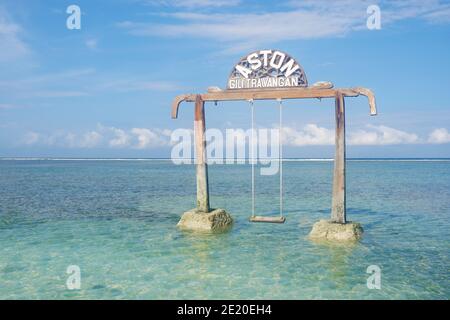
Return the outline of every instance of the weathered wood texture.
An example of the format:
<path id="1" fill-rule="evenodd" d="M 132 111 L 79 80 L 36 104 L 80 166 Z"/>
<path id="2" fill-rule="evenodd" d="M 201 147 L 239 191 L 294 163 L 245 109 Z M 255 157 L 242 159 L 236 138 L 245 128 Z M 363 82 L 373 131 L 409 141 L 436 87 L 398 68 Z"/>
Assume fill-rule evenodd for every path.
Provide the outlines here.
<path id="1" fill-rule="evenodd" d="M 355 88 L 330 89 L 310 88 L 300 88 L 278 89 L 267 89 L 255 90 L 251 89 L 239 90 L 227 90 L 215 92 L 210 92 L 200 95 L 203 101 L 224 101 L 247 100 L 292 99 L 321 98 L 334 98 L 339 91 L 343 96 L 354 97 L 361 95 L 367 96 L 369 100 L 370 112 L 371 115 L 376 115 L 376 111 L 375 98 L 371 90 L 365 88 L 357 87 Z M 184 101 L 189 102 L 195 102 L 197 95 L 195 94 L 187 94 L 183 95 L 180 95 L 175 98 L 172 105 L 172 118 L 177 118 L 180 103 Z"/>
<path id="2" fill-rule="evenodd" d="M 208 173 L 208 169 L 206 155 L 205 123 L 204 102 L 199 94 L 197 95 L 195 101 L 195 114 L 194 125 L 196 157 L 196 171 L 197 193 L 197 209 L 202 212 L 210 212 L 209 196 Z"/>
<path id="3" fill-rule="evenodd" d="M 337 92 L 335 100 L 335 116 L 336 120 L 335 139 L 335 152 L 334 171 L 333 184 L 332 199 L 331 222 L 346 223 L 346 161 L 345 138 L 345 103 L 343 94 Z"/>
<path id="4" fill-rule="evenodd" d="M 286 221 L 285 217 L 280 216 L 276 217 L 260 216 L 251 216 L 249 219 L 250 222 L 257 222 L 276 223 L 283 223 Z"/>
<path id="5" fill-rule="evenodd" d="M 204 102 L 207 101 L 259 100 L 278 99 L 335 98 L 336 132 L 335 140 L 336 149 L 334 169 L 331 221 L 341 223 L 346 223 L 345 167 L 345 108 L 344 97 L 356 97 L 360 95 L 365 95 L 368 99 L 371 115 L 377 115 L 377 112 L 374 93 L 369 89 L 360 87 L 335 89 L 327 88 L 318 88 L 310 87 L 308 88 L 271 89 L 251 90 L 253 89 L 238 90 L 229 90 L 209 92 L 204 94 L 190 94 L 180 95 L 175 98 L 172 105 L 172 118 L 177 118 L 179 106 L 183 101 L 190 102 L 195 102 L 195 136 L 197 168 L 197 210 L 204 212 L 210 212 L 209 200 L 208 171 L 206 156 L 205 125 Z M 255 220 L 263 221 L 263 217 L 256 217 Z M 281 222 L 279 220 L 270 222 Z"/>

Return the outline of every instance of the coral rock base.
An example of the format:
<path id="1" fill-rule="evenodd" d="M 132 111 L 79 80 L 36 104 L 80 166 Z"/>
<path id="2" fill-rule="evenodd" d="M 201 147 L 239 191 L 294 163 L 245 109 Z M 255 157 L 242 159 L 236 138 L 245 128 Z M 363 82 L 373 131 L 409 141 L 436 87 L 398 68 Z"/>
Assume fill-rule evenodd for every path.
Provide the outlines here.
<path id="1" fill-rule="evenodd" d="M 224 231 L 230 228 L 233 224 L 233 220 L 230 214 L 223 209 L 215 209 L 207 213 L 199 211 L 195 208 L 184 213 L 181 218 L 177 225 L 180 228 L 185 230 L 200 231 L 204 231 L 217 232 Z"/>
<path id="2" fill-rule="evenodd" d="M 337 223 L 326 220 L 320 220 L 314 224 L 312 229 L 309 235 L 310 238 L 316 240 L 341 241 L 357 241 L 362 237 L 363 229 L 359 223 L 355 222 L 348 222 L 344 224 Z"/>

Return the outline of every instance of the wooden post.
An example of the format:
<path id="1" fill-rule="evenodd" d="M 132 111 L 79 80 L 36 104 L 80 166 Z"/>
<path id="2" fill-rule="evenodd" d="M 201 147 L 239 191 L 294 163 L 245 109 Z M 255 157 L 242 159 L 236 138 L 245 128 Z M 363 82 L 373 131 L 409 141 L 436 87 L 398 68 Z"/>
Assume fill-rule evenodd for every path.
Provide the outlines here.
<path id="1" fill-rule="evenodd" d="M 194 132 L 195 134 L 196 162 L 196 172 L 197 194 L 197 209 L 202 212 L 210 212 L 209 199 L 208 172 L 206 153 L 205 125 L 204 102 L 200 95 L 196 95 L 195 104 Z"/>
<path id="2" fill-rule="evenodd" d="M 345 107 L 344 96 L 341 92 L 337 92 L 335 99 L 335 117 L 336 121 L 335 138 L 335 155 L 334 166 L 333 189 L 332 200 L 331 221 L 338 223 L 346 223 L 346 176 L 345 169 L 346 165 L 345 134 Z"/>

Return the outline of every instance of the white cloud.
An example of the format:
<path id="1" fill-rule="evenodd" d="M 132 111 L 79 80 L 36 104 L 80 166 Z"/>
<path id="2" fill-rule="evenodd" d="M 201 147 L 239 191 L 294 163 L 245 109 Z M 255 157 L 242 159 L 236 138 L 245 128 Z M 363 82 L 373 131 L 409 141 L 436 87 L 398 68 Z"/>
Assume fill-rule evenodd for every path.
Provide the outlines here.
<path id="1" fill-rule="evenodd" d="M 145 3 L 153 5 L 158 5 L 178 7 L 182 7 L 186 8 L 195 9 L 207 7 L 219 7 L 234 6 L 240 3 L 240 0 L 146 0 Z"/>
<path id="2" fill-rule="evenodd" d="M 38 91 L 34 92 L 33 96 L 37 97 L 48 98 L 52 98 L 71 97 L 75 97 L 86 96 L 90 94 L 84 91 L 73 91 L 67 90 L 69 91 L 61 90 L 45 90 L 43 91 Z"/>
<path id="3" fill-rule="evenodd" d="M 148 148 L 166 146 L 168 143 L 167 139 L 166 139 L 162 137 L 157 133 L 149 129 L 143 128 L 133 128 L 130 133 L 134 134 L 137 138 L 138 142 L 134 147 L 138 149 L 144 149 Z"/>
<path id="4" fill-rule="evenodd" d="M 58 131 L 51 134 L 42 133 L 40 132 L 30 131 L 25 134 L 22 141 L 25 145 L 38 145 L 51 146 L 62 145 L 69 146 L 74 138 L 73 135 L 63 133 L 65 132 Z"/>
<path id="5" fill-rule="evenodd" d="M 379 126 L 368 125 L 368 129 L 369 128 L 373 130 L 359 130 L 355 132 L 350 132 L 348 140 L 349 145 L 382 145 L 405 144 L 411 144 L 420 143 L 421 141 L 417 135 L 413 133 L 410 133 L 396 129 L 381 125 Z"/>
<path id="6" fill-rule="evenodd" d="M 0 80 L 0 91 L 17 91 L 21 95 L 25 92 L 32 92 L 32 95 L 36 95 L 40 92 L 45 92 L 46 88 L 48 92 L 55 91 L 54 88 L 48 89 L 50 87 L 60 86 L 62 84 L 72 85 L 76 81 L 85 81 L 88 76 L 93 74 L 96 70 L 90 68 L 67 70 L 62 72 L 33 75 L 25 78 L 6 80 Z M 70 91 L 69 89 L 64 91 Z"/>
<path id="7" fill-rule="evenodd" d="M 109 146 L 114 147 L 124 147 L 129 146 L 130 142 L 130 138 L 129 134 L 127 134 L 125 130 L 112 127 L 109 129 L 114 133 L 114 137 L 109 140 Z"/>
<path id="8" fill-rule="evenodd" d="M 34 132 L 28 132 L 25 136 L 23 142 L 27 145 L 31 145 L 35 144 L 39 142 L 40 136 L 38 133 Z"/>
<path id="9" fill-rule="evenodd" d="M 369 130 L 359 130 L 347 133 L 347 145 L 383 145 L 406 144 L 413 144 L 422 142 L 416 134 L 406 132 L 396 129 L 381 125 L 378 126 L 368 125 Z M 301 129 L 297 129 L 289 127 L 283 127 L 283 140 L 286 145 L 293 146 L 327 145 L 333 145 L 335 142 L 334 138 L 335 134 L 334 129 L 329 129 L 322 127 L 320 127 L 316 124 L 308 124 Z"/>
<path id="10" fill-rule="evenodd" d="M 162 130 L 158 129 L 140 128 L 133 128 L 129 130 L 113 127 L 108 127 L 98 124 L 98 130 L 104 135 L 107 146 L 115 148 L 127 148 L 144 149 L 151 148 L 169 146 L 170 140 L 171 130 L 166 129 Z"/>
<path id="11" fill-rule="evenodd" d="M 132 35 L 143 36 L 192 37 L 207 39 L 227 43 L 229 47 L 226 51 L 230 52 L 247 50 L 256 46 L 269 44 L 287 40 L 307 39 L 342 36 L 352 31 L 366 29 L 367 7 L 372 4 L 373 0 L 364 0 L 360 1 L 344 0 L 331 1 L 327 0 L 303 0 L 288 2 L 292 9 L 281 11 L 272 10 L 268 12 L 252 13 L 196 13 L 185 11 L 163 14 L 164 16 L 177 20 L 172 23 L 163 23 L 159 24 L 127 21 L 118 24 L 118 26 L 127 29 Z M 415 18 L 419 18 L 429 21 L 433 20 L 433 16 L 449 20 L 449 5 L 437 0 L 425 1 L 412 0 L 396 1 L 386 1 L 379 1 L 381 11 L 382 27 L 400 20 Z M 184 3 L 192 3 L 197 2 L 193 0 Z M 210 1 L 198 1 L 199 2 L 210 3 Z"/>
<path id="12" fill-rule="evenodd" d="M 23 144 L 75 148 L 120 148 L 147 149 L 163 147 L 169 147 L 171 143 L 170 138 L 172 131 L 167 129 L 147 128 L 138 128 L 124 129 L 104 126 L 99 124 L 95 130 L 79 133 L 60 131 L 48 134 L 31 131 L 26 134 L 22 140 Z M 428 135 L 428 139 L 421 138 L 416 134 L 381 125 L 377 126 L 367 124 L 367 129 L 362 129 L 347 132 L 347 144 L 353 146 L 374 146 L 416 144 L 439 144 L 450 143 L 450 134 L 446 128 L 435 129 Z M 284 127 L 282 131 L 283 144 L 290 147 L 319 146 L 334 145 L 334 128 L 325 128 L 312 123 L 306 125 L 302 128 Z M 238 130 L 237 134 L 245 135 L 245 130 Z"/>
<path id="13" fill-rule="evenodd" d="M 240 2 L 240 0 L 175 0 L 176 6 L 193 8 L 204 7 L 217 7 L 234 6 L 238 5 Z"/>
<path id="14" fill-rule="evenodd" d="M 434 144 L 439 144 L 450 143 L 450 134 L 447 129 L 443 128 L 439 128 L 434 130 L 429 134 L 428 141 L 429 143 Z"/>
<path id="15" fill-rule="evenodd" d="M 124 78 L 117 80 L 112 80 L 98 81 L 102 83 L 93 89 L 97 91 L 109 91 L 113 90 L 116 92 L 122 92 L 145 91 L 171 91 L 182 90 L 183 87 L 173 82 L 161 80 L 153 80 L 153 81 L 134 79 L 123 79 Z"/>
<path id="16" fill-rule="evenodd" d="M 103 137 L 99 132 L 95 131 L 90 131 L 80 134 L 76 134 L 71 132 L 57 131 L 55 133 L 49 134 L 34 132 L 28 132 L 25 136 L 23 140 L 24 144 L 29 145 L 38 145 L 59 147 L 78 148 L 93 148 L 101 146 L 101 144 Z"/>
<path id="17" fill-rule="evenodd" d="M 174 82 L 170 81 L 143 78 L 118 74 L 98 74 L 94 68 L 80 68 L 78 69 L 71 69 L 59 72 L 32 75 L 25 78 L 17 79 L 0 80 L 0 95 L 4 99 L 12 100 L 18 98 L 62 98 L 92 96 L 104 94 L 108 94 L 112 92 L 120 93 L 133 92 L 147 92 L 178 91 L 183 89 L 183 87 Z M 5 104 L 0 104 L 1 109 L 10 108 Z"/>
<path id="18" fill-rule="evenodd" d="M 441 23 L 450 22 L 450 5 L 448 1 L 434 0 L 423 1 L 421 0 L 414 0 L 402 1 L 396 0 L 398 1 L 390 1 L 392 6 L 388 8 L 384 14 L 389 22 L 411 18 L 419 18 L 431 23 Z"/>
<path id="19" fill-rule="evenodd" d="M 20 35 L 23 32 L 20 26 L 12 21 L 7 13 L 4 9 L 0 7 L 0 62 L 7 62 L 15 60 L 27 56 L 30 52 L 29 48 L 21 38 Z"/>
<path id="20" fill-rule="evenodd" d="M 95 147 L 99 145 L 102 139 L 102 135 L 99 133 L 95 131 L 91 131 L 83 134 L 79 144 L 79 147 L 84 148 L 91 148 Z"/>
<path id="21" fill-rule="evenodd" d="M 178 13 L 170 15 L 183 23 L 165 24 L 155 24 L 128 22 L 122 23 L 118 26 L 128 29 L 131 34 L 140 36 L 198 37 L 223 42 L 237 42 L 239 46 L 250 46 L 269 42 L 270 43 L 287 40 L 317 38 L 336 35 L 344 33 L 348 30 L 347 23 L 336 17 L 327 17 L 314 12 L 293 11 L 289 12 L 278 12 L 259 14 L 202 14 Z"/>
<path id="22" fill-rule="evenodd" d="M 286 145 L 293 146 L 321 145 L 330 145 L 334 143 L 334 131 L 326 128 L 320 127 L 315 124 L 307 124 L 303 129 L 299 130 L 293 128 L 287 127 L 283 127 L 282 133 L 283 141 Z"/>
<path id="23" fill-rule="evenodd" d="M 170 140 L 171 130 L 150 129 L 146 128 L 133 128 L 128 130 L 113 127 L 109 127 L 98 124 L 96 129 L 85 132 L 77 133 L 59 130 L 49 134 L 36 132 L 32 131 L 27 133 L 22 140 L 23 144 L 69 148 L 116 148 L 123 148 L 146 149 L 168 146 L 170 145 Z"/>
<path id="24" fill-rule="evenodd" d="M 79 68 L 81 69 L 76 69 L 53 73 L 41 74 L 19 79 L 0 80 L 0 95 L 8 97 L 18 97 L 22 98 L 27 97 L 50 98 L 72 97 L 76 97 L 89 95 L 89 90 L 92 90 L 86 84 L 87 80 L 92 78 L 91 76 L 95 73 L 95 69 L 89 68 Z M 75 85 L 81 87 L 79 90 L 74 90 Z"/>
<path id="25" fill-rule="evenodd" d="M 26 133 L 22 140 L 25 145 L 48 146 L 56 147 L 75 148 L 93 148 L 99 145 L 100 141 L 102 137 L 98 132 L 92 131 L 79 135 L 75 134 L 71 132 L 57 131 L 50 134 L 31 131 Z"/>
<path id="26" fill-rule="evenodd" d="M 447 8 L 443 8 L 442 10 L 431 12 L 427 14 L 424 16 L 429 22 L 434 24 L 439 23 L 449 23 L 450 21 L 450 5 L 448 5 Z"/>

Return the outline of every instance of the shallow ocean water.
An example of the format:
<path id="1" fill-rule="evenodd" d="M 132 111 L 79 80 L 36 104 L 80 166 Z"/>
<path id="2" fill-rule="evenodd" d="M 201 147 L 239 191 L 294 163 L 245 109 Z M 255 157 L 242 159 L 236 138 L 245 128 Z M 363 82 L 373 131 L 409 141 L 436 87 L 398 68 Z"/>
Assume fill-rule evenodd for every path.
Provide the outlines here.
<path id="1" fill-rule="evenodd" d="M 354 245 L 334 245 L 313 243 L 306 238 L 314 222 L 330 216 L 332 169 L 333 161 L 286 161 L 284 165 L 284 206 L 288 222 L 284 224 L 252 224 L 247 221 L 251 206 L 249 165 L 210 165 L 211 206 L 227 209 L 236 220 L 231 232 L 220 234 L 200 234 L 180 231 L 175 226 L 182 212 L 195 206 L 195 169 L 193 165 L 177 166 L 168 161 L 1 160 L 0 168 L 0 299 L 11 299 L 237 299 L 450 299 L 450 161 L 347 161 L 347 219 L 361 222 L 365 230 L 363 241 Z M 278 176 L 257 176 L 257 214 L 278 214 Z M 81 290 L 68 290 L 66 286 L 68 265 L 78 265 L 81 271 Z M 365 282 L 370 275 L 365 271 L 370 264 L 381 267 L 381 290 L 369 290 Z"/>

